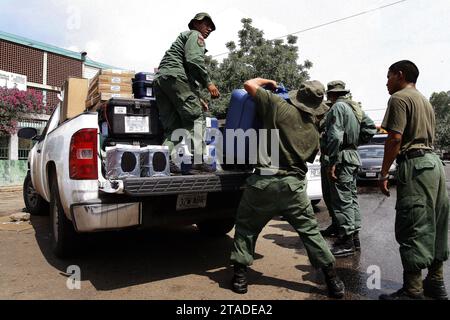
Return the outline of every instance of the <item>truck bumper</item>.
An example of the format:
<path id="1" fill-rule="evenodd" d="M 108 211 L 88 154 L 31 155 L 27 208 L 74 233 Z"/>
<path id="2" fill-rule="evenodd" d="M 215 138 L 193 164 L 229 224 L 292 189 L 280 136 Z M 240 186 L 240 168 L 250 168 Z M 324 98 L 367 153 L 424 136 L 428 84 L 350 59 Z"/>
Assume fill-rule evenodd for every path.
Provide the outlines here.
<path id="1" fill-rule="evenodd" d="M 99 202 L 100 203 L 73 204 L 71 208 L 72 221 L 77 232 L 83 233 L 90 232 L 97 232 L 101 231 L 122 229 L 141 225 L 142 219 L 142 206 L 141 202 L 133 203 L 107 204 Z"/>
<path id="2" fill-rule="evenodd" d="M 206 207 L 201 207 L 189 209 L 178 208 L 178 200 L 181 195 L 171 194 L 162 196 L 148 197 L 140 197 L 133 200 L 136 202 L 130 202 L 130 197 L 126 196 L 110 195 L 104 199 L 100 199 L 78 204 L 73 204 L 70 208 L 72 221 L 77 232 L 82 233 L 88 233 L 112 230 L 117 230 L 135 227 L 142 228 L 150 228 L 158 226 L 183 224 L 184 225 L 195 224 L 201 221 L 234 217 L 242 195 L 242 190 L 237 191 L 207 193 Z"/>

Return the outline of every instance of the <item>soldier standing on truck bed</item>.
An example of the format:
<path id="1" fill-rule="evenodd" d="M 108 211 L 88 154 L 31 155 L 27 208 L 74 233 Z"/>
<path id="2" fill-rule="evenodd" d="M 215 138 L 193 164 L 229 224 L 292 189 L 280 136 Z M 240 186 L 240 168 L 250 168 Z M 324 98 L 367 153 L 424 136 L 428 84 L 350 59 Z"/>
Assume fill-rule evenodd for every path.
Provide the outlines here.
<path id="1" fill-rule="evenodd" d="M 208 89 L 212 98 L 220 98 L 220 92 L 210 79 L 205 64 L 205 54 L 207 51 L 205 47 L 205 40 L 216 28 L 209 14 L 205 13 L 199 13 L 190 21 L 189 26 L 190 31 L 186 31 L 181 33 L 176 40 L 165 54 L 160 64 L 155 81 L 155 91 L 160 117 L 164 130 L 165 140 L 164 145 L 169 146 L 171 153 L 180 141 L 173 141 L 171 138 L 172 133 L 178 129 L 185 129 L 189 131 L 193 138 L 193 133 L 194 123 L 198 122 L 203 124 L 204 120 L 203 110 L 207 109 L 207 105 L 200 99 L 199 89 L 200 85 Z M 176 172 L 176 168 L 172 161 L 171 170 Z M 200 142 L 193 142 L 198 145 Z"/>

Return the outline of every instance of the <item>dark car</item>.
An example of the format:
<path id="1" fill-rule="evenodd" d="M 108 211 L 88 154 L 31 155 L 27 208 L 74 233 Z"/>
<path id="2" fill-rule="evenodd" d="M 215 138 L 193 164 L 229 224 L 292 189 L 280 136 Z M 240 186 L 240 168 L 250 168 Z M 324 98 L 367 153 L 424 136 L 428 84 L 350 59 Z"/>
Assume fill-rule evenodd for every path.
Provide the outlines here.
<path id="1" fill-rule="evenodd" d="M 366 145 L 358 147 L 358 152 L 360 156 L 362 165 L 361 166 L 358 173 L 358 180 L 366 181 L 369 180 L 375 180 L 379 178 L 381 171 L 383 161 L 384 153 L 384 145 Z M 394 163 L 391 167 L 389 173 L 390 175 L 389 179 L 394 179 L 396 171 L 396 164 Z"/>

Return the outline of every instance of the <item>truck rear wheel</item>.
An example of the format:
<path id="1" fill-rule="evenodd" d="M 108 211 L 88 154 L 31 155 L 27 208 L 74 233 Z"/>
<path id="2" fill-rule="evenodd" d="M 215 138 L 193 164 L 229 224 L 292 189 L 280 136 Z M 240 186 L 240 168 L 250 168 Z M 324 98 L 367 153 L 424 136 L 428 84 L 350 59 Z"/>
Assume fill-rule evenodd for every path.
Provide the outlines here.
<path id="1" fill-rule="evenodd" d="M 210 220 L 203 221 L 199 223 L 197 223 L 197 226 L 200 232 L 206 235 L 211 236 L 221 236 L 225 235 L 231 231 L 234 227 L 235 223 L 235 218 L 233 217 L 234 218 L 229 218 Z"/>
<path id="2" fill-rule="evenodd" d="M 30 172 L 28 171 L 24 181 L 23 188 L 23 197 L 26 208 L 28 213 L 35 216 L 44 216 L 49 214 L 49 203 L 42 198 L 36 191 L 33 186 Z"/>
<path id="3" fill-rule="evenodd" d="M 59 191 L 56 176 L 52 177 L 51 188 L 50 214 L 51 226 L 51 245 L 53 253 L 59 258 L 67 258 L 72 254 L 75 247 L 77 235 L 75 231 L 72 223 L 66 216 L 60 202 Z"/>

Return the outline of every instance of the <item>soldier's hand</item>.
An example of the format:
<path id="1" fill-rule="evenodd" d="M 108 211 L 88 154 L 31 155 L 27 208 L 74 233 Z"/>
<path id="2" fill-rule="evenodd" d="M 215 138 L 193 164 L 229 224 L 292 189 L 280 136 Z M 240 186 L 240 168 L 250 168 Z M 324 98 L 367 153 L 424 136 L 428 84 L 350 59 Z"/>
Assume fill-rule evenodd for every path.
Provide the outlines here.
<path id="1" fill-rule="evenodd" d="M 389 180 L 387 179 L 383 180 L 379 180 L 378 183 L 380 189 L 382 193 L 388 197 L 390 197 L 389 184 Z"/>
<path id="2" fill-rule="evenodd" d="M 328 167 L 328 171 L 327 169 L 329 179 L 334 182 L 337 182 L 338 180 L 337 176 L 336 175 L 336 166 L 335 166 Z"/>
<path id="3" fill-rule="evenodd" d="M 219 98 L 220 97 L 220 93 L 218 89 L 214 84 L 210 84 L 207 89 L 210 93 L 212 98 L 215 99 Z"/>
<path id="4" fill-rule="evenodd" d="M 269 89 L 270 90 L 275 91 L 278 87 L 278 85 L 276 81 L 272 80 L 268 80 L 267 84 L 265 84 L 265 87 Z"/>
<path id="5" fill-rule="evenodd" d="M 206 102 L 202 99 L 200 99 L 201 105 L 202 103 L 202 108 L 204 112 L 208 112 L 209 111 L 209 107 L 207 103 L 208 102 Z"/>

